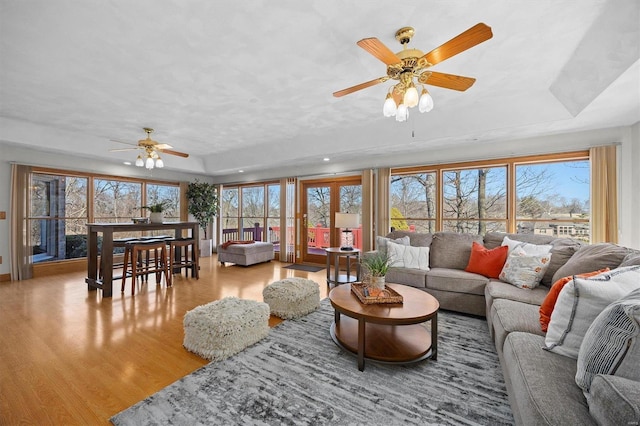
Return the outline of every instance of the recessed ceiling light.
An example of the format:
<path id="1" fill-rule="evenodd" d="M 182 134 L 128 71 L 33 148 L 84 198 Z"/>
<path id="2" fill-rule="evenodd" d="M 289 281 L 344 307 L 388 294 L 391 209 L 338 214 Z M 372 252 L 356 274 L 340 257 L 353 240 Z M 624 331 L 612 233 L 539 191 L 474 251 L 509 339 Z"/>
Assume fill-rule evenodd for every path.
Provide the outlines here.
<path id="1" fill-rule="evenodd" d="M 244 173 L 244 170 L 238 170 L 239 173 Z"/>
<path id="2" fill-rule="evenodd" d="M 132 163 L 128 161 L 123 162 L 124 165 L 131 165 Z"/>
<path id="3" fill-rule="evenodd" d="M 324 160 L 323 161 L 327 162 L 330 161 L 330 158 L 326 157 L 322 159 Z"/>

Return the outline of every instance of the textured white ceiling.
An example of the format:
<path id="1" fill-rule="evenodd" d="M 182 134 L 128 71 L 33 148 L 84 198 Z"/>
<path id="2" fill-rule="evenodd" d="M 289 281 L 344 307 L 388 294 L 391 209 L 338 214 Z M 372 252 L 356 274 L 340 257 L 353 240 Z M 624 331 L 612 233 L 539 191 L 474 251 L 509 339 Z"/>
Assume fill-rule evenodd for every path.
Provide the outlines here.
<path id="1" fill-rule="evenodd" d="M 154 127 L 154 139 L 191 154 L 189 159 L 165 156 L 167 168 L 214 175 L 223 180 L 236 179 L 238 168 L 255 177 L 340 171 L 355 167 L 395 164 L 394 159 L 446 145 L 459 150 L 472 143 L 491 143 L 534 136 L 630 125 L 640 120 L 640 2 L 633 0 L 579 0 L 405 1 L 397 4 L 386 1 L 327 0 L 321 1 L 277 0 L 268 1 L 142 0 L 84 1 L 76 0 L 0 0 L 0 116 L 4 142 L 121 161 L 132 157 L 131 153 L 111 153 L 107 150 L 123 146 L 109 140 L 136 141 L 144 137 L 141 127 Z M 334 91 L 385 75 L 385 65 L 356 45 L 359 39 L 375 36 L 396 52 L 401 49 L 394 37 L 396 29 L 410 24 L 417 30 L 411 46 L 427 52 L 481 21 L 492 27 L 494 38 L 433 67 L 439 71 L 478 78 L 476 84 L 465 93 L 432 87 L 435 109 L 426 115 L 413 110 L 406 124 L 381 116 L 382 104 L 390 82 L 337 99 L 331 96 Z"/>

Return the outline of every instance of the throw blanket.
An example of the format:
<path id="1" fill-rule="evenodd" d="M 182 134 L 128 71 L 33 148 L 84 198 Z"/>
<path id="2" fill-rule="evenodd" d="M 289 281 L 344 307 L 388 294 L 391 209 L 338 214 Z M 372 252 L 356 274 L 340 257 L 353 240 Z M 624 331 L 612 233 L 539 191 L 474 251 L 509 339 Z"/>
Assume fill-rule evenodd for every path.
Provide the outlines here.
<path id="1" fill-rule="evenodd" d="M 226 249 L 227 248 L 231 245 L 238 244 L 252 244 L 256 242 L 252 240 L 231 240 L 222 244 L 222 248 Z"/>

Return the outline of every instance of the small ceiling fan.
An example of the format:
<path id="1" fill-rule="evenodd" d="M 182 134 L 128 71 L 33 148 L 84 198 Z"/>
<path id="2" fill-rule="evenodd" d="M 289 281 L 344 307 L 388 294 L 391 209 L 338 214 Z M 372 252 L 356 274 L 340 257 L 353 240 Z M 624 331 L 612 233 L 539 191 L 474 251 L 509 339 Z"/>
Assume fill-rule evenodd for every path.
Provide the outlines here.
<path id="1" fill-rule="evenodd" d="M 147 133 L 146 139 L 142 139 L 133 147 L 129 148 L 111 149 L 110 152 L 116 152 L 138 150 L 142 150 L 144 154 L 139 154 L 136 160 L 135 165 L 139 167 L 145 167 L 149 169 L 156 167 L 160 168 L 164 166 L 164 164 L 159 154 L 160 152 L 185 158 L 189 158 L 189 154 L 173 150 L 171 145 L 157 142 L 151 139 L 150 134 L 155 130 L 146 127 L 142 129 Z M 115 142 L 130 145 L 134 145 L 129 143 L 116 140 L 111 140 Z"/>
<path id="2" fill-rule="evenodd" d="M 388 117 L 395 116 L 397 121 L 405 121 L 408 117 L 408 108 L 418 105 L 420 112 L 429 112 L 433 106 L 433 101 L 424 85 L 432 85 L 453 90 L 464 91 L 474 84 L 475 79 L 456 75 L 430 71 L 431 67 L 447 59 L 481 43 L 493 37 L 491 28 L 483 23 L 479 23 L 426 54 L 417 49 L 407 48 L 408 44 L 415 33 L 414 27 L 403 27 L 396 32 L 395 37 L 404 48 L 399 52 L 395 53 L 375 37 L 360 40 L 357 45 L 364 49 L 387 65 L 387 75 L 382 77 L 332 93 L 334 97 L 340 97 L 387 81 L 391 79 L 399 81 L 388 92 L 383 109 L 383 114 Z M 416 84 L 422 85 L 422 94 L 419 99 Z"/>

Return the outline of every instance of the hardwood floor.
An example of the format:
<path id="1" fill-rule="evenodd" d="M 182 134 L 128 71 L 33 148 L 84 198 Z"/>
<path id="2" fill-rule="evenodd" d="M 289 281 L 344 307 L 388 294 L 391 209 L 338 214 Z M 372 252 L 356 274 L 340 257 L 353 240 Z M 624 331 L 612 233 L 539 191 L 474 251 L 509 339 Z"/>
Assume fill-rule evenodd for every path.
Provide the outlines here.
<path id="1" fill-rule="evenodd" d="M 199 305 L 230 296 L 262 301 L 262 288 L 273 281 L 294 276 L 312 279 L 320 285 L 321 298 L 327 297 L 326 271 L 311 273 L 281 268 L 284 264 L 274 261 L 249 267 L 219 265 L 214 256 L 202 259 L 200 280 L 175 276 L 172 288 L 156 284 L 152 277 L 148 284 L 136 287 L 136 296 L 130 296 L 130 279 L 123 294 L 118 291 L 120 283 L 114 286 L 114 298 L 101 298 L 101 291 L 88 291 L 84 282 L 85 272 L 63 274 L 18 282 L 0 283 L 0 424 L 75 425 L 110 424 L 108 420 L 111 416 L 141 400 L 207 363 L 207 361 L 182 348 L 184 313 Z M 272 317 L 271 326 L 280 321 Z"/>

